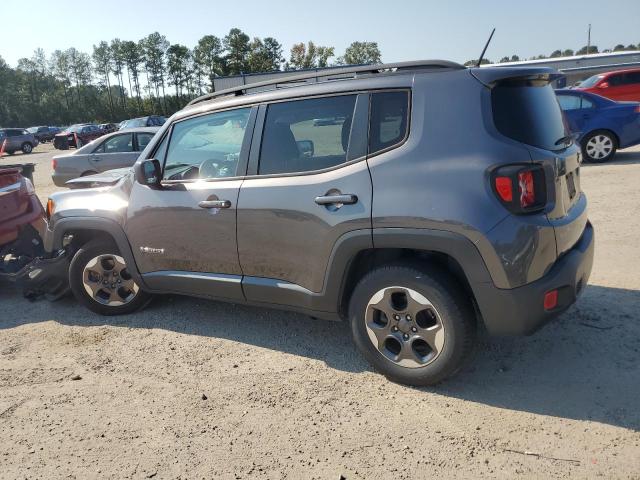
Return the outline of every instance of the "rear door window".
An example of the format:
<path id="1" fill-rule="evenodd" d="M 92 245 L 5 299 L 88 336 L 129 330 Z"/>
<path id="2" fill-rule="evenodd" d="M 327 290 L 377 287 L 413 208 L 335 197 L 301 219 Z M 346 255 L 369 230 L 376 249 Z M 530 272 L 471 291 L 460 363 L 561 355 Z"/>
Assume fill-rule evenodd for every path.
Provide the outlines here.
<path id="1" fill-rule="evenodd" d="M 313 171 L 333 167 L 346 162 L 356 98 L 356 94 L 292 101 L 273 104 L 268 106 L 263 134 L 258 173 L 263 175 Z"/>
<path id="2" fill-rule="evenodd" d="M 581 98 L 576 95 L 558 95 L 558 101 L 561 107 L 564 111 L 576 110 L 581 108 Z"/>
<path id="3" fill-rule="evenodd" d="M 96 150 L 96 152 L 107 153 L 124 153 L 133 151 L 133 145 L 132 134 L 125 134 L 123 135 L 117 135 L 109 138 L 102 143 Z"/>
<path id="4" fill-rule="evenodd" d="M 151 133 L 137 133 L 137 137 L 138 151 L 140 151 L 144 150 L 151 140 L 155 134 Z"/>
<path id="5" fill-rule="evenodd" d="M 558 150 L 564 146 L 555 143 L 568 134 L 557 98 L 551 86 L 547 82 L 543 83 L 523 81 L 505 81 L 494 87 L 491 94 L 494 123 L 497 129 L 502 135 L 523 143 L 548 150 Z"/>
<path id="6" fill-rule="evenodd" d="M 371 96 L 370 119 L 369 142 L 369 155 L 391 148 L 398 145 L 403 142 L 407 134 L 409 115 L 409 93 L 406 91 L 398 91 L 396 92 L 385 92 L 373 93 Z"/>

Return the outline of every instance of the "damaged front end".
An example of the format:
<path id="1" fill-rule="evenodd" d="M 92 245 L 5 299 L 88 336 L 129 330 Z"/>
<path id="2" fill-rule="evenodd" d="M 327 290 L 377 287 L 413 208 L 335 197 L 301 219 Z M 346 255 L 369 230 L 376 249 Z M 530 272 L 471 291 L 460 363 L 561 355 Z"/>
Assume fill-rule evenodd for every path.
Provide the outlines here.
<path id="1" fill-rule="evenodd" d="M 42 296 L 53 302 L 69 293 L 68 276 L 70 257 L 68 252 L 64 249 L 49 254 L 44 250 L 42 238 L 37 230 L 31 224 L 21 227 L 16 241 L 0 249 L 0 279 L 14 283 L 23 290 L 24 297 L 32 299 Z"/>

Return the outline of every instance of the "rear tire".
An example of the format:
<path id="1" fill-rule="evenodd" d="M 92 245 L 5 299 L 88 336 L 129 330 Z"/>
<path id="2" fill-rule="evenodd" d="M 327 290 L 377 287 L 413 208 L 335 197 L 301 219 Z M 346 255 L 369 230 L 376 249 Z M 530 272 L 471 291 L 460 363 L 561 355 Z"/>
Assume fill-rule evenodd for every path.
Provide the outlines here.
<path id="1" fill-rule="evenodd" d="M 354 342 L 361 353 L 376 369 L 392 381 L 415 386 L 433 385 L 456 373 L 470 355 L 475 344 L 476 332 L 475 315 L 471 304 L 456 281 L 447 273 L 434 268 L 417 268 L 406 266 L 384 266 L 370 272 L 357 284 L 350 301 L 349 315 Z"/>
<path id="2" fill-rule="evenodd" d="M 71 262 L 69 270 L 69 281 L 70 287 L 78 302 L 90 310 L 101 315 L 118 315 L 131 313 L 140 309 L 147 305 L 151 299 L 151 295 L 143 291 L 133 280 L 127 269 L 127 265 L 113 242 L 103 239 L 95 239 L 82 246 L 75 254 Z"/>
<path id="3" fill-rule="evenodd" d="M 21 149 L 24 154 L 29 154 L 32 152 L 33 148 L 33 147 L 30 143 L 26 142 L 22 145 Z"/>
<path id="4" fill-rule="evenodd" d="M 584 160 L 588 163 L 602 163 L 611 160 L 614 156 L 618 148 L 616 136 L 608 130 L 597 130 L 586 135 L 581 142 L 581 146 Z"/>

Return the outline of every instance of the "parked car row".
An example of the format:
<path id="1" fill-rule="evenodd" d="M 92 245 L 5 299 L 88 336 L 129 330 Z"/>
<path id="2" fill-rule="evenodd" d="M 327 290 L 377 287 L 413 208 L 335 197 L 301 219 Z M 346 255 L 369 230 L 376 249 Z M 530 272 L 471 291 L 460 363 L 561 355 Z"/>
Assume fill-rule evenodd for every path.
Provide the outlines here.
<path id="1" fill-rule="evenodd" d="M 612 159 L 619 148 L 626 148 L 640 144 L 640 68 L 600 73 L 588 78 L 572 88 L 556 90 L 557 97 L 569 126 L 582 150 L 584 160 L 592 162 L 604 162 Z"/>

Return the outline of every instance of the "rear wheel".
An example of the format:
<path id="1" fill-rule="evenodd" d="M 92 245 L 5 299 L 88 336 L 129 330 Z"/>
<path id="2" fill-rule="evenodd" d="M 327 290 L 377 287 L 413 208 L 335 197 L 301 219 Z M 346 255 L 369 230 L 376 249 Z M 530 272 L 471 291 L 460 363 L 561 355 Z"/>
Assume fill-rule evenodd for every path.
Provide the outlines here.
<path id="1" fill-rule="evenodd" d="M 589 134 L 582 140 L 582 150 L 584 158 L 587 162 L 599 163 L 608 161 L 615 155 L 617 148 L 617 142 L 615 137 L 611 132 L 604 130 L 599 130 Z"/>
<path id="2" fill-rule="evenodd" d="M 30 143 L 26 142 L 22 145 L 21 149 L 24 154 L 29 154 L 32 152 L 33 148 L 33 147 Z"/>
<path id="3" fill-rule="evenodd" d="M 101 239 L 96 239 L 81 247 L 74 256 L 71 262 L 69 272 L 69 281 L 71 289 L 78 302 L 92 311 L 102 315 L 119 315 L 133 312 L 145 306 L 150 301 L 151 296 L 139 288 L 129 271 L 126 262 L 112 242 Z"/>
<path id="4" fill-rule="evenodd" d="M 465 299 L 459 286 L 449 275 L 436 269 L 418 269 L 402 266 L 389 266 L 376 269 L 362 279 L 357 286 L 350 301 L 350 319 L 354 342 L 359 350 L 376 369 L 393 381 L 418 386 L 435 384 L 458 371 L 473 349 L 476 333 L 474 313 L 469 302 Z"/>

